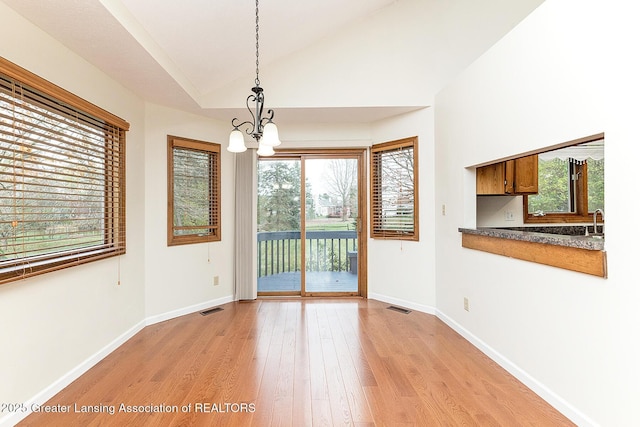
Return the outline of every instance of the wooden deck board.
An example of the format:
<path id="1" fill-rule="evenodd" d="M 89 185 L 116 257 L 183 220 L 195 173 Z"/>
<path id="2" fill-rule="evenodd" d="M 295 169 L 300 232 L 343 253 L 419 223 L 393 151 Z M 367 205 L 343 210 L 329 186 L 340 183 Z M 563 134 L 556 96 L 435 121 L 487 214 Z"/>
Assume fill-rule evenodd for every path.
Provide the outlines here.
<path id="1" fill-rule="evenodd" d="M 358 286 L 357 275 L 346 272 L 306 272 L 306 292 L 358 292 Z M 269 292 L 282 291 L 287 292 L 300 291 L 301 287 L 301 276 L 300 272 L 288 272 L 262 277 L 258 279 L 258 292 Z"/>

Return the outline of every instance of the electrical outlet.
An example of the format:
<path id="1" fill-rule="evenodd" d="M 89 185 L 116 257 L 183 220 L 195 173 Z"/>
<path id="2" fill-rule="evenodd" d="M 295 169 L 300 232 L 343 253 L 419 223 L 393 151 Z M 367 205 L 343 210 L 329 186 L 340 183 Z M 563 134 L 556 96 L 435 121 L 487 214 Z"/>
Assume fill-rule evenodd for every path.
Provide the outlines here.
<path id="1" fill-rule="evenodd" d="M 505 221 L 513 221 L 515 220 L 514 213 L 511 211 L 505 211 L 504 213 L 504 217 Z"/>
<path id="2" fill-rule="evenodd" d="M 213 284 L 214 286 L 218 286 L 219 284 L 219 275 L 218 277 L 217 275 L 213 277 Z"/>
<path id="3" fill-rule="evenodd" d="M 442 204 L 442 215 L 445 216 L 446 214 L 446 205 L 444 204 Z"/>
<path id="4" fill-rule="evenodd" d="M 469 301 L 467 297 L 464 297 L 463 303 L 464 305 L 464 309 L 465 311 L 469 311 Z"/>

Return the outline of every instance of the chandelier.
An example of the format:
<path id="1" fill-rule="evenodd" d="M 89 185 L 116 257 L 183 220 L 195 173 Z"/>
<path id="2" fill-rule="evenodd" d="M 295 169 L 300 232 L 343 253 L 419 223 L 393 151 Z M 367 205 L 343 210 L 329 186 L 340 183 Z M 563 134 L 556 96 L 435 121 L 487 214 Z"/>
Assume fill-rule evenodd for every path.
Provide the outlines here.
<path id="1" fill-rule="evenodd" d="M 253 93 L 248 96 L 246 101 L 246 105 L 253 119 L 240 122 L 238 118 L 233 118 L 232 123 L 233 129 L 230 135 L 229 144 L 227 150 L 235 153 L 244 152 L 246 148 L 244 141 L 244 137 L 241 128 L 249 135 L 253 137 L 259 145 L 257 153 L 262 156 L 270 156 L 274 154 L 273 147 L 280 145 L 277 127 L 273 122 L 274 110 L 268 109 L 265 116 L 263 116 L 264 102 L 264 97 L 263 88 L 260 87 L 259 72 L 259 21 L 258 0 L 256 0 L 256 25 L 255 29 L 256 33 L 256 72 L 255 85 L 251 90 Z"/>

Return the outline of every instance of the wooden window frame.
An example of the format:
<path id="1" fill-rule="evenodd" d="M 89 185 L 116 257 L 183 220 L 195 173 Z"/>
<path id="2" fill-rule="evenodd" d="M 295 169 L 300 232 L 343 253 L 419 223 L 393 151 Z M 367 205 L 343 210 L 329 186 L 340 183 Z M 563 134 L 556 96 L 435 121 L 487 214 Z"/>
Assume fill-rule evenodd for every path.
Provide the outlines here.
<path id="1" fill-rule="evenodd" d="M 418 136 L 372 145 L 370 149 L 370 218 L 370 237 L 376 239 L 405 240 L 415 241 L 419 241 L 419 193 L 418 185 L 419 181 L 418 154 Z M 390 228 L 382 229 L 382 203 L 378 195 L 381 184 L 382 177 L 377 159 L 383 154 L 401 150 L 407 148 L 412 148 L 413 174 L 413 230 L 409 231 Z"/>
<path id="2" fill-rule="evenodd" d="M 126 253 L 125 165 L 126 132 L 130 124 L 114 115 L 1 57 L 0 74 L 3 79 L 5 104 L 11 104 L 11 109 L 0 110 L 4 125 L 0 138 L 4 148 L 6 164 L 13 164 L 11 174 L 5 170 L 4 177 L 11 176 L 22 181 L 22 191 L 14 184 L 13 196 L 5 194 L 0 202 L 23 202 L 30 200 L 31 208 L 18 208 L 10 215 L 2 215 L 0 221 L 10 225 L 16 230 L 10 238 L 23 243 L 13 243 L 9 259 L 0 260 L 0 284 Z M 92 199 L 101 203 L 101 217 L 85 212 L 81 209 L 58 220 L 49 217 L 44 206 L 48 203 L 64 203 L 56 191 L 61 191 L 68 200 L 62 209 L 69 209 L 71 202 L 81 206 L 86 197 L 82 192 L 92 191 Z M 52 221 L 83 221 L 98 220 L 102 226 L 98 237 L 94 233 L 85 246 L 77 243 L 78 236 L 85 240 L 84 230 L 64 231 L 43 229 Z M 93 180 L 101 191 L 87 190 L 78 174 L 81 169 L 86 173 L 95 174 Z M 82 162 L 88 148 L 84 144 L 93 144 L 91 170 Z M 28 166 L 23 159 L 21 165 L 16 165 L 21 152 L 32 153 Z M 35 238 L 48 239 L 44 248 L 37 248 Z M 22 223 L 23 233 L 18 230 Z M 84 133 L 73 133 L 81 129 Z M 25 187 L 27 181 L 32 188 Z"/>
<path id="3" fill-rule="evenodd" d="M 168 246 L 221 241 L 221 148 L 220 144 L 167 135 L 167 178 L 168 201 L 167 224 L 167 242 Z M 209 210 L 210 214 L 208 224 L 188 227 L 182 227 L 174 224 L 174 210 L 175 206 L 174 189 L 174 149 L 182 149 L 202 153 L 206 153 L 211 156 L 209 187 L 210 205 Z M 199 230 L 208 229 L 206 233 L 176 235 L 175 230 L 186 230 L 190 228 Z"/>
<path id="4" fill-rule="evenodd" d="M 581 164 L 570 163 L 569 177 L 576 176 L 577 178 L 573 182 L 569 189 L 572 207 L 572 212 L 551 212 L 539 216 L 529 212 L 528 205 L 528 195 L 523 195 L 523 221 L 527 224 L 558 223 L 583 223 L 593 221 L 593 213 L 589 212 L 588 205 L 588 161 Z M 579 140 L 579 144 L 596 141 L 604 138 L 604 134 L 598 134 L 596 135 Z"/>

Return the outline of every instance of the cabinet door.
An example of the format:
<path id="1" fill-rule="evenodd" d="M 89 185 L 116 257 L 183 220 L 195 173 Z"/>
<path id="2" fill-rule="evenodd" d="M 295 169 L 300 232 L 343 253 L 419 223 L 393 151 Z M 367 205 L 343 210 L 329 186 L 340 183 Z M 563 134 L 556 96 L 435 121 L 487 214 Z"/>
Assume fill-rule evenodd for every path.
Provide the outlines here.
<path id="1" fill-rule="evenodd" d="M 514 192 L 517 194 L 538 194 L 538 158 L 537 154 L 520 158 L 514 160 Z"/>
<path id="2" fill-rule="evenodd" d="M 515 193 L 515 181 L 516 177 L 515 170 L 515 160 L 509 160 L 504 162 L 505 175 L 504 182 L 504 193 L 511 195 Z"/>
<path id="3" fill-rule="evenodd" d="M 482 167 L 476 168 L 476 189 L 478 195 L 500 195 L 505 194 L 505 162 L 500 162 L 498 163 L 489 165 Z"/>

